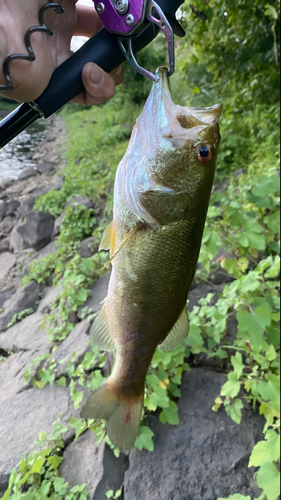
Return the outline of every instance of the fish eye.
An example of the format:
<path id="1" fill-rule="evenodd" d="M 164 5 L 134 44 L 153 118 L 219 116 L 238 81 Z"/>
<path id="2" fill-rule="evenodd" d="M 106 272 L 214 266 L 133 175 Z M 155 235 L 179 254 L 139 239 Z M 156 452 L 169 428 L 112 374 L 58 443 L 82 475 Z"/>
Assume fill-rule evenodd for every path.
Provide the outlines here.
<path id="1" fill-rule="evenodd" d="M 205 145 L 201 145 L 197 148 L 196 153 L 199 160 L 199 161 L 204 162 L 202 163 L 208 162 L 212 159 L 213 155 L 213 153 L 212 148 L 210 144 L 203 144 Z"/>

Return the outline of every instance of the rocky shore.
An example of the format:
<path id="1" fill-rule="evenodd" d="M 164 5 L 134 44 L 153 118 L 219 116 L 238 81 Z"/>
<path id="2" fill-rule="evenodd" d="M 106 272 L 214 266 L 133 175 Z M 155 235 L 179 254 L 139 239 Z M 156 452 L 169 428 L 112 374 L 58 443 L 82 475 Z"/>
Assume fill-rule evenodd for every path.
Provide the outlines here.
<path id="1" fill-rule="evenodd" d="M 48 343 L 46 332 L 41 329 L 43 319 L 60 293 L 60 287 L 42 286 L 34 281 L 22 287 L 22 277 L 26 274 L 28 265 L 35 259 L 39 259 L 55 251 L 55 242 L 59 229 L 59 220 L 55 221 L 50 215 L 34 210 L 34 200 L 51 189 L 60 190 L 64 179 L 59 174 L 64 166 L 63 154 L 67 135 L 60 118 L 54 116 L 51 131 L 33 158 L 37 161 L 37 170 L 27 169 L 17 181 L 4 181 L 0 187 L 0 495 L 6 490 L 10 473 L 20 460 L 21 454 L 26 454 L 36 448 L 36 440 L 40 431 L 50 432 L 54 421 L 61 415 L 61 423 L 67 423 L 70 417 L 79 417 L 79 410 L 74 410 L 68 387 L 48 385 L 41 390 L 25 384 L 24 373 L 37 355 L 51 352 L 52 344 Z M 245 408 L 241 425 L 235 424 L 222 409 L 216 413 L 212 411 L 214 401 L 226 379 L 215 362 L 202 358 L 188 360 L 192 369 L 183 376 L 179 406 L 180 425 L 174 426 L 161 424 L 157 416 L 150 416 L 150 425 L 155 435 L 153 453 L 134 449 L 129 456 L 122 455 L 117 459 L 107 443 L 96 444 L 94 433 L 87 431 L 75 441 L 75 430 L 69 431 L 65 438 L 64 459 L 58 473 L 73 486 L 85 483 L 91 500 L 105 500 L 107 491 L 123 488 L 122 499 L 129 500 L 214 500 L 236 493 L 257 497 L 260 493 L 254 481 L 254 470 L 247 467 L 250 453 L 255 443 L 262 438 L 263 418 L 249 408 Z M 76 326 L 55 352 L 56 361 L 70 359 L 74 352 L 82 356 L 89 350 L 89 322 L 78 314 L 75 319 Z M 230 278 L 226 273 L 216 272 L 207 283 L 199 283 L 189 292 L 189 310 L 210 292 L 220 293 Z M 86 304 L 91 312 L 97 312 L 106 296 L 109 273 L 91 287 L 91 297 Z M 84 257 L 90 256 L 92 240 L 88 240 L 80 247 Z M 79 197 L 71 201 L 87 207 L 91 207 L 91 200 Z M 30 309 L 32 314 L 13 324 L 13 318 Z M 60 365 L 55 377 L 67 376 L 65 362 Z M 229 335 L 233 335 L 237 324 L 229 323 Z"/>

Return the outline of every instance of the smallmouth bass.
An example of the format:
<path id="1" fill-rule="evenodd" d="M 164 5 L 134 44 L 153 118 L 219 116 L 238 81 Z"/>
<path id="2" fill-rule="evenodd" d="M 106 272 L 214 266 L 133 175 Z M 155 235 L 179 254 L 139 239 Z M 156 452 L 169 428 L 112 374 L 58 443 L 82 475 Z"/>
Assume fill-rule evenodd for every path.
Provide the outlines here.
<path id="1" fill-rule="evenodd" d="M 116 362 L 112 374 L 94 393 L 82 410 L 81 417 L 106 420 L 109 438 L 115 446 L 124 451 L 133 447 L 138 431 L 143 406 L 145 378 L 152 358 L 158 345 L 165 350 L 173 349 L 188 336 L 187 295 L 195 273 L 214 176 L 217 156 L 220 142 L 219 123 L 222 108 L 219 104 L 209 108 L 191 108 L 175 105 L 172 100 L 166 69 L 161 67 L 143 111 L 134 128 L 127 151 L 118 168 L 115 181 L 113 221 L 103 236 L 100 249 L 109 250 L 113 267 L 106 301 L 91 330 L 90 337 L 93 344 L 103 350 L 116 350 Z"/>

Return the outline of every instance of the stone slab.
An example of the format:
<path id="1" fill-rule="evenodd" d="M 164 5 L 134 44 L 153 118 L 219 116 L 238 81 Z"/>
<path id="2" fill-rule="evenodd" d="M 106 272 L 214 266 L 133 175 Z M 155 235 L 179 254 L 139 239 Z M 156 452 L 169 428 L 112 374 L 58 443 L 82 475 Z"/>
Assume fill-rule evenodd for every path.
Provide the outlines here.
<path id="1" fill-rule="evenodd" d="M 39 300 L 40 286 L 37 282 L 32 281 L 24 287 L 20 288 L 5 302 L 3 306 L 3 310 L 0 314 L 0 332 L 5 330 L 15 315 L 20 313 L 29 309 L 35 310 L 37 306 L 36 305 Z"/>
<path id="2" fill-rule="evenodd" d="M 30 389 L 14 395 L 4 401 L 0 401 L 0 441 L 1 445 L 0 450 L 0 495 L 3 494 L 8 484 L 9 475 L 12 470 L 20 461 L 22 452 L 26 455 L 30 452 L 36 449 L 36 442 L 39 433 L 44 431 L 49 434 L 52 429 L 52 425 L 61 414 L 61 423 L 66 424 L 70 417 L 79 417 L 79 410 L 74 410 L 72 401 L 69 393 L 69 389 L 58 385 L 50 386 L 48 385 L 42 390 L 35 388 Z"/>
<path id="3" fill-rule="evenodd" d="M 21 350 L 30 351 L 40 351 L 49 352 L 51 348 L 51 344 L 48 343 L 48 340 L 46 330 L 42 331 L 41 327 L 43 319 L 43 314 L 36 312 L 10 328 L 5 332 L 0 334 L 0 347 L 5 350 L 17 352 Z"/>
<path id="4" fill-rule="evenodd" d="M 130 467 L 125 476 L 125 491 L 124 498 L 131 500 L 161 500 L 217 500 L 217 498 L 227 498 L 233 494 L 238 493 L 256 498 L 261 494 L 254 480 L 254 468 L 248 469 L 248 461 L 253 447 L 262 437 L 264 419 L 251 411 L 245 411 L 240 425 L 236 424 L 228 417 L 223 409 L 216 413 L 212 411 L 215 397 L 219 394 L 221 386 L 227 380 L 223 374 L 204 369 L 193 369 L 184 375 L 182 386 L 182 396 L 178 403 L 180 423 L 178 426 L 162 425 L 156 416 L 150 419 L 150 425 L 155 434 L 154 440 L 155 448 L 153 453 L 134 449 L 130 455 Z"/>
<path id="5" fill-rule="evenodd" d="M 16 263 L 16 256 L 9 252 L 5 252 L 0 254 L 0 281 L 5 279 L 8 275 L 9 273 Z"/>
<path id="6" fill-rule="evenodd" d="M 108 291 L 108 287 L 111 273 L 106 273 L 96 282 L 90 288 L 92 296 L 88 299 L 84 305 L 78 308 L 78 318 L 82 318 L 85 308 L 89 314 L 95 313 L 99 311 L 102 307 L 102 303 L 107 296 Z"/>
<path id="7" fill-rule="evenodd" d="M 0 363 L 0 400 L 2 403 L 7 399 L 16 394 L 26 389 L 27 385 L 24 379 L 24 374 L 33 360 L 39 355 L 38 351 L 20 351 L 22 352 L 15 353 L 6 358 L 6 360 Z"/>
<path id="8" fill-rule="evenodd" d="M 81 362 L 87 352 L 91 350 L 89 337 L 87 333 L 89 333 L 90 325 L 86 319 L 85 319 L 76 326 L 68 336 L 52 354 L 48 361 L 52 360 L 56 361 L 57 365 L 57 374 L 56 374 L 58 378 L 67 373 L 67 361 L 74 357 L 77 365 Z M 59 364 L 60 361 L 64 361 L 64 362 Z"/>
<path id="9" fill-rule="evenodd" d="M 106 500 L 106 493 L 110 490 L 116 491 L 121 488 L 124 480 L 124 475 L 129 465 L 129 461 L 128 457 L 122 454 L 117 458 L 113 453 L 109 446 L 104 442 L 97 445 L 94 433 L 87 431 L 82 435 L 79 438 L 68 446 L 64 453 L 64 459 L 58 473 L 64 477 L 71 487 L 82 484 L 86 484 L 85 488 L 89 493 L 88 500 Z"/>

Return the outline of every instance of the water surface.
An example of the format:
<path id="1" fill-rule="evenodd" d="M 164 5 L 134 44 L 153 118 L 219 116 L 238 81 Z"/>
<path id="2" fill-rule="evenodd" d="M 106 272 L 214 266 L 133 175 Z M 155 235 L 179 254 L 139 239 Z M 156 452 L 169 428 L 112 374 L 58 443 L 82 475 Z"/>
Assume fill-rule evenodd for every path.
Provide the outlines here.
<path id="1" fill-rule="evenodd" d="M 50 126 L 47 120 L 41 119 L 34 123 L 0 150 L 0 183 L 7 179 L 17 179 L 20 174 L 28 167 L 36 168 L 37 161 L 32 159 L 40 142 L 46 138 L 46 134 Z M 3 115 L 1 111 L 1 115 L 0 119 L 2 119 Z"/>

